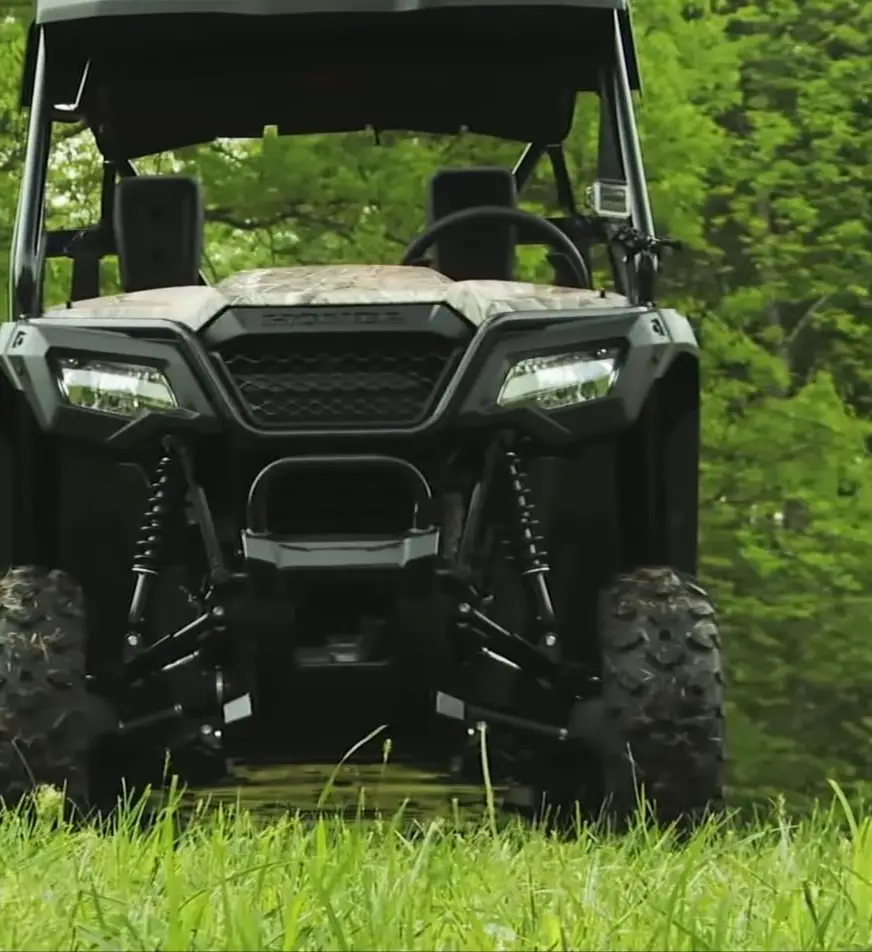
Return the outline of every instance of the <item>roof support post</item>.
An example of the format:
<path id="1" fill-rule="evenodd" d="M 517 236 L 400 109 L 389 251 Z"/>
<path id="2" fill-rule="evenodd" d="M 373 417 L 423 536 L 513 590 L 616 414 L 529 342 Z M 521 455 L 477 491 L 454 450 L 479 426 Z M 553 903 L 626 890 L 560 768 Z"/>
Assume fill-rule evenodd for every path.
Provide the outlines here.
<path id="1" fill-rule="evenodd" d="M 38 34 L 26 147 L 16 216 L 11 246 L 9 311 L 11 319 L 16 320 L 37 314 L 39 310 L 42 285 L 41 267 L 42 240 L 45 212 L 45 190 L 51 138 L 51 105 L 48 101 L 46 86 L 46 64 L 47 56 L 44 28 L 37 26 Z"/>
<path id="2" fill-rule="evenodd" d="M 622 163 L 630 196 L 632 221 L 636 229 L 643 235 L 655 237 L 655 232 L 646 176 L 632 97 L 620 19 L 616 10 L 614 16 L 615 67 L 611 83 L 615 106 Z"/>

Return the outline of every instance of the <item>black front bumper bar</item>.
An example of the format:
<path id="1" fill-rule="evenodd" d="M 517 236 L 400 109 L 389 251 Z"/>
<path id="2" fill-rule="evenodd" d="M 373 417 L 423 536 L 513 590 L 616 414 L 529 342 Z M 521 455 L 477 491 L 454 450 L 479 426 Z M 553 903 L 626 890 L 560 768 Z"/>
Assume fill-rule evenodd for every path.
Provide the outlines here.
<path id="1" fill-rule="evenodd" d="M 246 527 L 242 534 L 242 548 L 247 568 L 255 575 L 268 571 L 370 573 L 374 571 L 394 571 L 434 564 L 440 549 L 440 530 L 434 524 L 432 491 L 423 473 L 407 460 L 385 455 L 349 454 L 345 455 L 312 455 L 281 458 L 265 466 L 255 478 L 250 488 L 246 510 Z M 327 469 L 332 468 L 360 471 L 363 467 L 397 471 L 410 484 L 412 502 L 409 529 L 404 535 L 392 538 L 304 538 L 274 533 L 269 526 L 269 500 L 276 478 L 304 469 Z"/>

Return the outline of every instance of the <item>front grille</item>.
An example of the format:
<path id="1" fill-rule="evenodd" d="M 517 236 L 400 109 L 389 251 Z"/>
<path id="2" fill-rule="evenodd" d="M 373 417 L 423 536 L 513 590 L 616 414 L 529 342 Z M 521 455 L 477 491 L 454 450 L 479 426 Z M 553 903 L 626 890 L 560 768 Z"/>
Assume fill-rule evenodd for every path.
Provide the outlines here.
<path id="1" fill-rule="evenodd" d="M 362 334 L 318 333 L 254 336 L 231 339 L 220 348 L 216 357 L 230 376 L 247 411 L 257 424 L 266 427 L 319 426 L 411 426 L 424 418 L 441 393 L 463 350 L 456 341 L 433 333 L 387 332 Z"/>

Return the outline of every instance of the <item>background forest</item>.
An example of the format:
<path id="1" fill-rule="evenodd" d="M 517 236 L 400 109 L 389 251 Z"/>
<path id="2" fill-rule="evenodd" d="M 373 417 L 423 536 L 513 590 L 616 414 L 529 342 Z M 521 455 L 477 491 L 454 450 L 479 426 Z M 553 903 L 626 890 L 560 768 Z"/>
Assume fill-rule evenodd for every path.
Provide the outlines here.
<path id="1" fill-rule="evenodd" d="M 670 259 L 663 300 L 691 315 L 704 346 L 705 396 L 702 513 L 703 574 L 723 613 L 731 686 L 731 750 L 733 794 L 740 802 L 782 793 L 799 806 L 826 790 L 828 777 L 859 793 L 872 792 L 872 557 L 872 460 L 869 455 L 872 408 L 872 80 L 872 4 L 863 0 L 731 0 L 714 6 L 700 0 L 639 0 L 635 10 L 646 87 L 640 115 L 659 231 L 684 240 L 686 252 Z M 427 178 L 438 166 L 514 162 L 519 146 L 475 139 L 386 136 L 380 148 L 371 135 L 319 136 L 290 140 L 267 135 L 262 141 L 213 145 L 160 158 L 164 169 L 194 170 L 203 182 L 209 220 L 208 269 L 212 276 L 268 264 L 398 260 L 403 247 L 423 224 Z M 9 247 L 24 138 L 16 97 L 29 3 L 0 5 L 0 247 Z M 91 217 L 99 167 L 85 140 L 74 131 L 57 147 L 49 225 L 83 223 Z M 583 106 L 568 152 L 579 183 L 593 179 L 592 114 Z M 553 193 L 544 178 L 524 195 L 531 211 L 550 207 Z"/>

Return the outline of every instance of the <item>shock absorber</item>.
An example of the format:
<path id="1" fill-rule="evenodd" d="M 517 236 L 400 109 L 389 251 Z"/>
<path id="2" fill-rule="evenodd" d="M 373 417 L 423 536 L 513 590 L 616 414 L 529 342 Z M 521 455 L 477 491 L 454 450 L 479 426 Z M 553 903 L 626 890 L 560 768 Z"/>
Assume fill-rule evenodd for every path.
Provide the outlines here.
<path id="1" fill-rule="evenodd" d="M 516 511 L 517 541 L 516 562 L 536 611 L 536 621 L 540 634 L 540 646 L 556 660 L 559 653 L 559 640 L 556 628 L 556 618 L 548 578 L 550 570 L 548 555 L 543 543 L 535 500 L 527 470 L 519 453 L 510 448 L 505 450 L 504 457 L 505 468 Z"/>
<path id="2" fill-rule="evenodd" d="M 175 451 L 169 443 L 164 443 L 161 456 L 151 475 L 145 512 L 138 536 L 131 568 L 136 580 L 128 616 L 127 649 L 134 652 L 141 647 L 150 599 L 155 583 L 162 569 L 170 523 L 183 499 L 185 491 L 184 471 Z"/>

